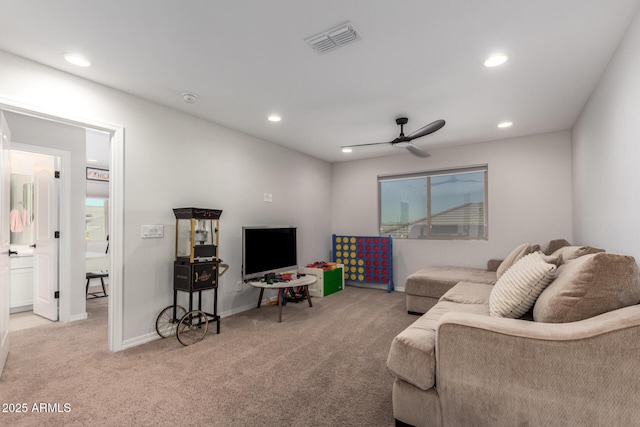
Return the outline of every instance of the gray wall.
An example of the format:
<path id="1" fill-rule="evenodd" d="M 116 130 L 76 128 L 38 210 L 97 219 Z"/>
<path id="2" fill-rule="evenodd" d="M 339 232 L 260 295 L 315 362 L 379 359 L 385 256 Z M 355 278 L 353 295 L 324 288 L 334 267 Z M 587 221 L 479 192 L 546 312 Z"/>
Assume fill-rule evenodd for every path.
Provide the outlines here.
<path id="1" fill-rule="evenodd" d="M 332 231 L 337 234 L 374 235 L 378 234 L 378 214 L 377 175 L 423 171 L 483 164 L 488 164 L 488 213 L 489 217 L 488 240 L 428 240 L 394 239 L 394 279 L 397 289 L 403 289 L 406 277 L 420 268 L 431 265 L 449 265 L 484 267 L 489 258 L 504 258 L 514 247 L 523 242 L 540 243 L 557 238 L 572 239 L 571 218 L 571 153 L 569 132 L 553 133 L 470 145 L 428 150 L 433 155 L 427 159 L 420 159 L 408 154 L 334 164 L 332 176 Z"/>
<path id="2" fill-rule="evenodd" d="M 254 307 L 259 293 L 256 289 L 236 285 L 241 276 L 241 226 L 246 225 L 286 224 L 297 226 L 299 235 L 299 260 L 301 264 L 329 258 L 331 164 L 279 146 L 35 63 L 0 51 L 0 97 L 25 107 L 32 106 L 49 114 L 115 124 L 125 128 L 124 159 L 125 192 L 124 197 L 124 346 L 133 345 L 155 337 L 155 320 L 158 313 L 172 302 L 172 269 L 175 223 L 171 208 L 187 206 L 221 208 L 220 257 L 232 267 L 221 279 L 219 310 L 223 315 Z M 140 239 L 140 226 L 144 224 L 164 224 L 166 233 L 164 239 Z M 273 193 L 273 203 L 263 202 L 263 192 Z M 84 266 L 84 252 L 79 263 Z"/>
<path id="3" fill-rule="evenodd" d="M 637 189 L 640 178 L 640 168 L 638 164 L 640 157 L 640 16 L 637 15 L 580 116 L 572 132 L 574 196 L 573 230 L 577 242 L 604 248 L 609 251 L 627 253 L 640 260 L 640 231 L 638 215 L 640 211 L 640 194 Z"/>

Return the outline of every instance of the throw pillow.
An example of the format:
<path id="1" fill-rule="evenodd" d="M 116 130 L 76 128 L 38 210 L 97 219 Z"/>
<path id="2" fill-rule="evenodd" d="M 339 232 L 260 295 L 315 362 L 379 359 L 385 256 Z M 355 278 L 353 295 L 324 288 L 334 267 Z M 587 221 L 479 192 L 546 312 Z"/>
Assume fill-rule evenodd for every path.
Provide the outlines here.
<path id="1" fill-rule="evenodd" d="M 557 270 L 557 265 L 545 261 L 545 256 L 538 251 L 525 256 L 515 263 L 497 282 L 490 295 L 489 302 L 490 315 L 495 317 L 518 318 L 525 314 L 535 303 L 540 294 L 554 278 Z"/>
<path id="2" fill-rule="evenodd" d="M 566 262 L 587 255 L 596 253 L 605 252 L 605 250 L 603 249 L 587 246 L 565 246 L 558 249 L 551 254 L 554 256 L 562 256 L 563 261 Z"/>
<path id="3" fill-rule="evenodd" d="M 502 262 L 496 271 L 496 276 L 498 279 L 513 265 L 520 259 L 525 256 L 540 249 L 538 245 L 532 245 L 528 243 L 524 243 L 516 247 Z"/>
<path id="4" fill-rule="evenodd" d="M 580 257 L 564 264 L 558 269 L 557 278 L 539 297 L 533 309 L 534 320 L 540 322 L 554 323 L 571 322 L 585 319 L 617 309 L 636 304 L 640 301 L 640 270 L 634 258 L 630 256 L 600 252 Z"/>

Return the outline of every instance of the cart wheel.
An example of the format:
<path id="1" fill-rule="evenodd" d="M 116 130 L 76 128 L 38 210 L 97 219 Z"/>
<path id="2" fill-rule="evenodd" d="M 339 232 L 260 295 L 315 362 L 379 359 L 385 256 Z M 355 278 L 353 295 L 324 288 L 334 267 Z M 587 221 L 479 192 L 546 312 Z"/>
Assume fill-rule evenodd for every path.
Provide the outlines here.
<path id="1" fill-rule="evenodd" d="M 174 306 L 172 305 L 163 309 L 158 316 L 156 322 L 156 330 L 159 335 L 163 338 L 175 335 L 176 331 L 176 327 L 180 319 L 186 314 L 186 310 L 181 306 L 176 306 L 176 319 L 173 319 L 173 310 Z"/>
<path id="2" fill-rule="evenodd" d="M 186 346 L 196 343 L 203 339 L 208 329 L 208 317 L 202 311 L 194 310 L 185 314 L 179 322 L 177 330 L 177 338 L 180 343 Z"/>

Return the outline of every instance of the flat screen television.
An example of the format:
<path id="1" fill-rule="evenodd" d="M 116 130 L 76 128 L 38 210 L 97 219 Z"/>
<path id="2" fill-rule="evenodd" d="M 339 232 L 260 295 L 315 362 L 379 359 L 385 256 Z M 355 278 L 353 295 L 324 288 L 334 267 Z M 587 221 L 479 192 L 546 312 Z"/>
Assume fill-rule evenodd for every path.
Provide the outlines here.
<path id="1" fill-rule="evenodd" d="M 268 273 L 275 273 L 297 269 L 297 228 L 290 226 L 255 226 L 253 227 L 243 227 L 242 240 L 243 253 L 242 270 L 242 276 L 245 281 L 262 277 Z"/>

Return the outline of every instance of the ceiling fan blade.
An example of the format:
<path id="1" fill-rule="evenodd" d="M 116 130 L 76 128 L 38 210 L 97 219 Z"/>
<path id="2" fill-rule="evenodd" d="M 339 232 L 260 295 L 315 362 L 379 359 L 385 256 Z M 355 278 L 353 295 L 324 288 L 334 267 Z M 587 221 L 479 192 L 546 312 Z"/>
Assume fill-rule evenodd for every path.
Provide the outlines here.
<path id="1" fill-rule="evenodd" d="M 394 141 L 384 142 L 374 143 L 370 143 L 351 145 L 346 145 L 340 147 L 342 148 L 351 148 L 356 147 L 369 146 L 387 144 L 391 144 L 395 142 L 395 139 Z"/>
<path id="2" fill-rule="evenodd" d="M 409 152 L 418 157 L 425 158 L 427 158 L 431 156 L 429 153 L 422 150 L 416 146 L 412 144 L 408 144 L 406 147 Z"/>
<path id="3" fill-rule="evenodd" d="M 405 141 L 410 141 L 413 139 L 419 138 L 429 134 L 435 132 L 440 129 L 445 125 L 445 120 L 437 120 L 421 128 L 409 135 L 405 137 Z"/>

